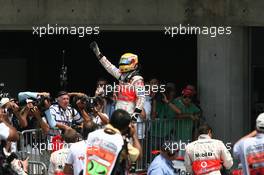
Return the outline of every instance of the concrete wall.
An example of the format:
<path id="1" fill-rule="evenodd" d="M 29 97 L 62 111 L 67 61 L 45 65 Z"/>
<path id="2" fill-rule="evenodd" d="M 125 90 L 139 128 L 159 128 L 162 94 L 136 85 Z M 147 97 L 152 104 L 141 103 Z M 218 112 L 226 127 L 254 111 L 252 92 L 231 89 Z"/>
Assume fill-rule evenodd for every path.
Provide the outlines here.
<path id="1" fill-rule="evenodd" d="M 232 35 L 219 36 L 215 38 L 211 38 L 207 36 L 201 35 L 198 36 L 198 85 L 201 104 L 204 111 L 204 115 L 209 123 L 215 130 L 216 137 L 223 139 L 227 142 L 231 141 L 233 143 L 242 136 L 242 134 L 248 131 L 250 125 L 249 120 L 249 76 L 249 60 L 248 29 L 246 28 L 238 27 L 232 29 Z"/>
<path id="2" fill-rule="evenodd" d="M 175 25 L 180 23 L 184 24 L 199 25 L 221 25 L 244 26 L 264 26 L 264 15 L 263 11 L 264 5 L 264 1 L 236 0 L 220 0 L 216 1 L 208 0 L 154 0 L 135 0 L 131 1 L 121 0 L 62 0 L 0 0 L 0 29 L 30 29 L 35 25 L 53 24 L 84 25 L 99 25 L 103 28 L 110 29 L 144 29 L 147 24 L 150 27 L 159 27 L 162 25 Z"/>

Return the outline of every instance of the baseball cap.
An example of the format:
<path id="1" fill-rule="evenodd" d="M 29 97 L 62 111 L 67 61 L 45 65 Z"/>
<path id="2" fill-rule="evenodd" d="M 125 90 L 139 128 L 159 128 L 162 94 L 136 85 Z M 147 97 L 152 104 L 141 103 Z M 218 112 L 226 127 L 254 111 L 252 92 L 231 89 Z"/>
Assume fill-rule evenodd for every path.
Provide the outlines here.
<path id="1" fill-rule="evenodd" d="M 0 107 L 2 107 L 7 103 L 10 101 L 9 98 L 4 97 L 4 99 L 3 97 L 0 101 Z"/>
<path id="2" fill-rule="evenodd" d="M 262 113 L 257 117 L 256 122 L 256 126 L 257 130 L 262 131 L 264 132 L 264 113 Z"/>

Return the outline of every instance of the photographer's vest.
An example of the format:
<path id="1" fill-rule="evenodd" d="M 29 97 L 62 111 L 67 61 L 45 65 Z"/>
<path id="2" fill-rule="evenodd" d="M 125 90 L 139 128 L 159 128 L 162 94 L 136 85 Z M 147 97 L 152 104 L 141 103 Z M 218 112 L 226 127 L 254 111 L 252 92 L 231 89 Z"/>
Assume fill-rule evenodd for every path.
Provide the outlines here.
<path id="1" fill-rule="evenodd" d="M 124 142 L 120 132 L 115 129 L 112 128 L 111 125 L 107 125 L 105 129 L 100 129 L 93 132 L 88 135 L 85 159 L 84 175 L 110 175 L 116 163 L 117 158 L 123 146 Z M 105 131 L 109 130 L 113 133 L 111 134 Z"/>

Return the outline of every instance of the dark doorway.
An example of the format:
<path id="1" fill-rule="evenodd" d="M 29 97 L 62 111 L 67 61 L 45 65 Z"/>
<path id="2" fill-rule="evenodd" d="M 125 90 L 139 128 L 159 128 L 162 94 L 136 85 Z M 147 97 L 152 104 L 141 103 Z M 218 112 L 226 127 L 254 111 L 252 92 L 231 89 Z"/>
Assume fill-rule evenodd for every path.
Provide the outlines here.
<path id="1" fill-rule="evenodd" d="M 15 95 L 19 91 L 29 90 L 32 91 L 47 91 L 53 94 L 60 90 L 60 81 L 59 77 L 62 64 L 62 50 L 65 50 L 65 63 L 68 68 L 68 91 L 81 91 L 89 94 L 93 94 L 96 82 L 99 77 L 104 77 L 111 81 L 114 80 L 102 67 L 92 52 L 89 48 L 89 43 L 94 40 L 98 42 L 102 52 L 113 64 L 117 65 L 119 58 L 123 53 L 130 52 L 137 54 L 142 67 L 142 74 L 146 80 L 155 77 L 161 80 L 169 81 L 175 83 L 179 93 L 181 88 L 187 84 L 197 84 L 197 39 L 195 35 L 179 35 L 172 38 L 164 34 L 164 31 L 100 31 L 100 34 L 95 36 L 85 36 L 83 39 L 73 35 L 47 36 L 40 37 L 32 34 L 32 31 L 1 31 L 0 36 L 1 40 L 0 45 L 0 65 L 4 67 L 3 60 L 14 60 L 14 66 L 9 65 L 9 69 L 3 72 L 1 80 L 5 81 L 6 89 L 10 91 Z M 16 61 L 18 59 L 23 59 L 25 64 L 21 64 Z M 3 78 L 8 76 L 12 74 L 11 78 Z M 16 68 L 19 65 L 20 69 Z M 15 84 L 15 81 L 20 83 Z M 20 78 L 22 82 L 18 81 Z"/>
<path id="2" fill-rule="evenodd" d="M 264 28 L 262 27 L 255 27 L 250 31 L 252 31 L 251 44 L 252 42 L 251 49 L 252 47 L 251 54 L 252 52 L 251 58 L 252 56 L 251 65 L 251 87 L 252 91 L 251 92 L 252 99 L 251 107 L 252 111 L 251 112 L 251 130 L 255 129 L 255 121 L 257 117 L 260 113 L 264 112 L 264 61 L 263 43 L 264 39 Z"/>

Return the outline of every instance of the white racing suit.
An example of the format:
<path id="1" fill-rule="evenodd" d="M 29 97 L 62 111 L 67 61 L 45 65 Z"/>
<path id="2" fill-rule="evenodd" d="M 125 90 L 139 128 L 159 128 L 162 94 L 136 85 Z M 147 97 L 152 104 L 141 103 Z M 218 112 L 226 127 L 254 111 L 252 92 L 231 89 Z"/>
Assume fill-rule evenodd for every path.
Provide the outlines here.
<path id="1" fill-rule="evenodd" d="M 258 133 L 255 137 L 249 138 L 242 140 L 235 144 L 233 149 L 234 157 L 239 158 L 242 164 L 243 170 L 243 174 L 246 175 L 260 175 L 264 174 L 264 134 Z"/>
<path id="2" fill-rule="evenodd" d="M 186 146 L 185 161 L 185 165 L 187 172 L 192 173 L 195 175 L 221 175 L 220 170 L 223 164 L 225 168 L 229 169 L 231 168 L 233 164 L 233 160 L 230 153 L 222 141 L 214 139 L 212 139 L 207 135 L 203 134 L 199 136 L 198 140 L 191 143 Z"/>
<path id="3" fill-rule="evenodd" d="M 118 91 L 117 98 L 116 109 L 121 109 L 126 110 L 129 114 L 133 114 L 135 111 L 135 109 L 143 110 L 145 98 L 145 93 L 143 77 L 138 75 L 133 76 L 127 80 L 129 81 L 127 82 L 123 80 L 123 75 L 118 68 L 117 68 L 112 64 L 109 62 L 105 56 L 103 56 L 100 60 L 100 62 L 107 71 L 113 76 L 117 79 L 119 80 L 119 84 L 118 89 L 114 89 Z"/>

